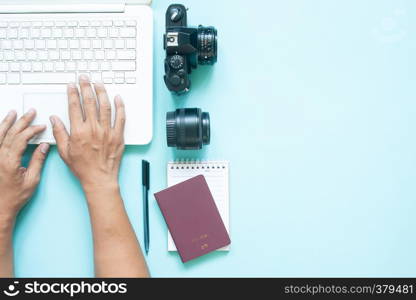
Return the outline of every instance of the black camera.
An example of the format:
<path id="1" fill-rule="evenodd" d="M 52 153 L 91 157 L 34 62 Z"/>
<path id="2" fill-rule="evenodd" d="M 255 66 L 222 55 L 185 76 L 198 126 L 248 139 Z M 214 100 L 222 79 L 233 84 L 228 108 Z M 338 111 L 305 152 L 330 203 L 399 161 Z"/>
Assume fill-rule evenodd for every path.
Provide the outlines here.
<path id="1" fill-rule="evenodd" d="M 217 60 L 217 30 L 211 26 L 207 27 L 200 25 L 197 28 L 187 27 L 187 15 L 186 8 L 180 4 L 171 4 L 166 11 L 166 32 L 164 35 L 164 48 L 166 51 L 164 82 L 169 90 L 177 94 L 181 94 L 190 90 L 190 82 L 189 75 L 192 69 L 197 67 L 198 64 L 205 65 L 213 65 Z"/>

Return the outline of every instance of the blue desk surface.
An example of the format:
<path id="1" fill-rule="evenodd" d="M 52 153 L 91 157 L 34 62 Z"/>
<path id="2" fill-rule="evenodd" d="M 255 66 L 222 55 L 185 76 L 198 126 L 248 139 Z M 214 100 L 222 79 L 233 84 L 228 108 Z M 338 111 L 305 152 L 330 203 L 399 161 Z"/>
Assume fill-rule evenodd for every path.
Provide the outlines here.
<path id="1" fill-rule="evenodd" d="M 415 71 L 416 3 L 402 0 L 336 1 L 329 0 L 261 1 L 181 1 L 189 7 L 189 24 L 216 25 L 219 33 L 219 62 L 213 67 L 200 67 L 192 74 L 193 90 L 182 98 L 174 98 L 163 85 L 163 58 L 162 39 L 165 11 L 170 1 L 154 0 L 154 137 L 150 146 L 128 146 L 121 167 L 121 187 L 128 214 L 141 242 L 143 242 L 140 162 L 144 158 L 151 162 L 151 193 L 166 188 L 165 164 L 174 158 L 225 159 L 231 161 L 230 188 L 232 250 L 228 253 L 214 253 L 183 265 L 177 255 L 166 251 L 167 229 L 154 197 L 150 202 L 151 249 L 147 260 L 152 276 L 416 276 L 416 270 L 416 140 L 414 132 L 416 125 Z M 35 196 L 19 217 L 15 235 L 16 276 L 93 276 L 92 240 L 87 208 L 79 185 L 53 147 L 45 167 L 41 184 Z M 175 151 L 165 146 L 165 112 L 177 107 L 200 107 L 212 114 L 212 144 L 199 152 Z"/>

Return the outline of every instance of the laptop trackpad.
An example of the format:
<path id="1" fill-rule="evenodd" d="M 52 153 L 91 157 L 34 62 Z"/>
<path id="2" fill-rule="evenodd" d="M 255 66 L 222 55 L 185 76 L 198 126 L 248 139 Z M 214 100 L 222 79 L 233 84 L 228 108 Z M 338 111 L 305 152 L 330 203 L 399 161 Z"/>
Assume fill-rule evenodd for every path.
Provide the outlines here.
<path id="1" fill-rule="evenodd" d="M 67 95 L 64 93 L 29 93 L 23 95 L 23 111 L 26 112 L 31 108 L 33 108 L 37 111 L 36 117 L 32 123 L 32 125 L 38 125 L 43 124 L 47 126 L 47 128 L 44 132 L 40 134 L 30 141 L 30 143 L 38 143 L 42 142 L 55 143 L 49 118 L 52 115 L 57 115 L 63 121 L 68 132 L 70 131 L 68 114 Z"/>

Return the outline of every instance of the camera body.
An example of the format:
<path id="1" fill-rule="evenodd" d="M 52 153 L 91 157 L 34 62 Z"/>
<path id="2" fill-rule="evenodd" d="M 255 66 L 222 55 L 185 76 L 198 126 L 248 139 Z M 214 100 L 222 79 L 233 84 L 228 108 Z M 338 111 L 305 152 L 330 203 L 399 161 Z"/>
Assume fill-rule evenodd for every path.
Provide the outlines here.
<path id="1" fill-rule="evenodd" d="M 196 68 L 198 64 L 205 65 L 211 65 L 215 63 L 217 59 L 217 31 L 213 26 L 205 27 L 200 25 L 196 28 L 187 26 L 187 12 L 185 7 L 180 4 L 171 4 L 166 11 L 166 32 L 164 35 L 164 48 L 166 51 L 166 56 L 164 64 L 165 70 L 164 82 L 169 90 L 177 94 L 182 94 L 189 91 L 191 83 L 189 77 L 192 69 Z"/>

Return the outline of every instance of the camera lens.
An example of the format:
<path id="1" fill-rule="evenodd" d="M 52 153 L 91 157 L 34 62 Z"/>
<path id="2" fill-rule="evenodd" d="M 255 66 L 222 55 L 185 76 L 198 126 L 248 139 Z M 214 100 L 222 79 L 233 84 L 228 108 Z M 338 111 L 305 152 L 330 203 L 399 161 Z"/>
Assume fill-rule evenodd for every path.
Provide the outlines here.
<path id="1" fill-rule="evenodd" d="M 183 150 L 201 149 L 203 145 L 206 145 L 210 143 L 210 120 L 208 112 L 203 112 L 198 108 L 185 108 L 183 109 L 178 109 L 175 111 L 167 112 L 166 117 L 167 143 L 169 147 L 176 147 Z"/>
<path id="2" fill-rule="evenodd" d="M 201 25 L 198 28 L 197 37 L 198 59 L 198 63 L 202 65 L 210 65 L 214 64 L 217 60 L 217 31 L 213 26 L 205 27 Z"/>

